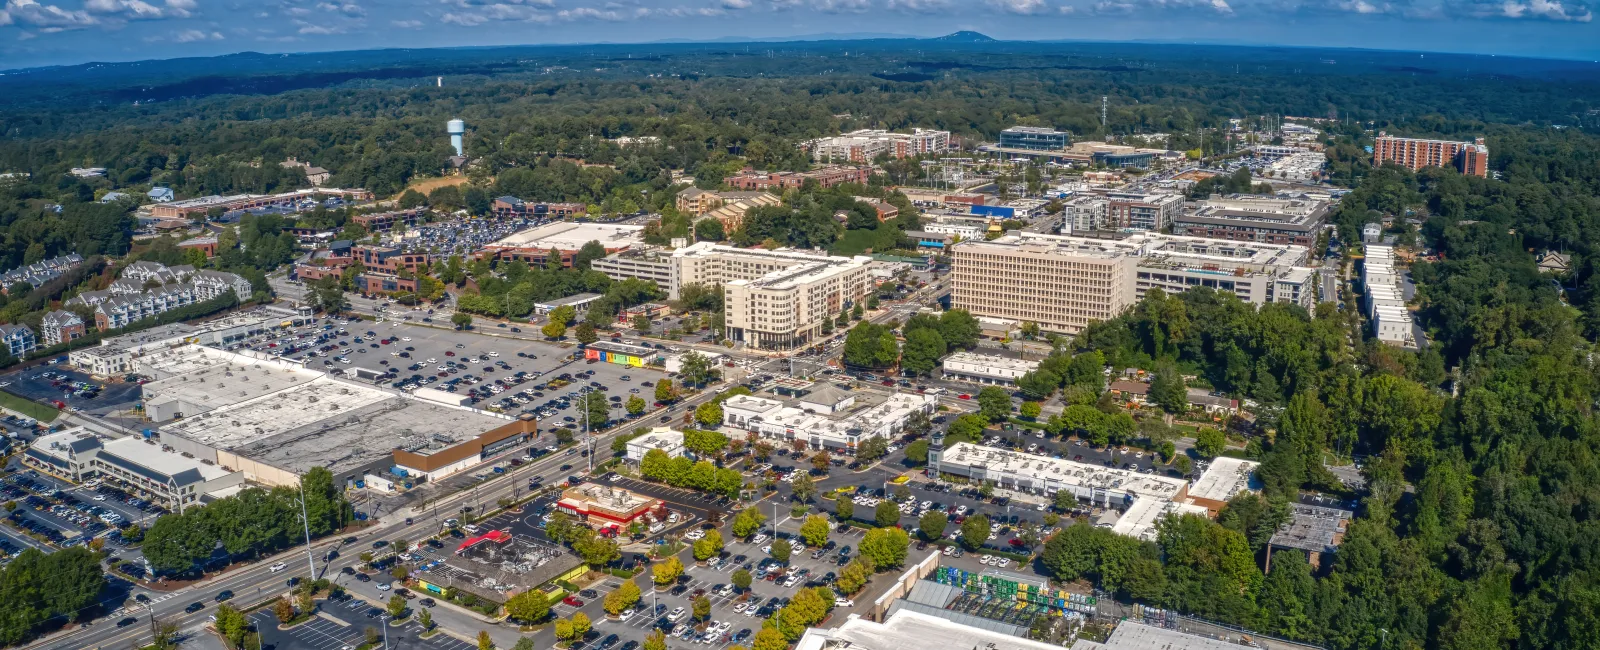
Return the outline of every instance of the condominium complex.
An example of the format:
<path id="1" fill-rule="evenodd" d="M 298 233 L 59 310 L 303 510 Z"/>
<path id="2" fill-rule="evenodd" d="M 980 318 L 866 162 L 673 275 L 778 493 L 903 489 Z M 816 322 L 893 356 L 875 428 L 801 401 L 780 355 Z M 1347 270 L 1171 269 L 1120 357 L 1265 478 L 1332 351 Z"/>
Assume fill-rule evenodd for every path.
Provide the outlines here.
<path id="1" fill-rule="evenodd" d="M 867 269 L 871 257 L 860 256 L 852 258 L 815 256 L 753 279 L 739 279 L 726 282 L 724 298 L 727 338 L 742 341 L 752 348 L 786 350 L 804 346 L 822 335 L 826 323 L 865 298 L 872 286 Z M 719 264 L 725 268 L 741 268 L 748 259 L 757 268 L 778 262 L 778 260 L 722 255 Z M 693 276 L 685 274 L 679 278 L 686 280 Z"/>
<path id="2" fill-rule="evenodd" d="M 1309 247 L 1315 244 L 1318 230 L 1332 211 L 1333 202 L 1319 198 L 1283 198 L 1271 196 L 1231 195 L 1225 197 L 1214 195 L 1208 199 L 1197 202 L 1192 208 L 1175 216 L 1172 230 L 1174 234 L 1270 244 L 1284 244 Z"/>
<path id="3" fill-rule="evenodd" d="M 83 305 L 94 310 L 96 326 L 100 331 L 121 327 L 182 307 L 220 297 L 231 292 L 241 302 L 251 297 L 253 289 L 249 280 L 232 273 L 209 270 L 197 270 L 188 265 L 169 267 L 153 262 L 139 261 L 123 269 L 121 276 L 105 290 L 84 292 L 66 301 L 65 306 Z"/>
<path id="4" fill-rule="evenodd" d="M 692 187 L 679 192 L 676 199 L 676 205 L 679 211 L 698 217 L 714 218 L 721 222 L 726 232 L 732 232 L 742 226 L 745 213 L 751 209 L 779 204 L 782 200 L 777 196 L 765 191 L 710 191 Z"/>
<path id="5" fill-rule="evenodd" d="M 1487 165 L 1488 151 L 1483 137 L 1479 137 L 1470 142 L 1394 137 L 1380 131 L 1373 144 L 1373 165 L 1378 166 L 1386 163 L 1393 163 L 1414 171 L 1427 167 L 1453 167 L 1464 174 L 1482 177 L 1487 176 Z"/>
<path id="6" fill-rule="evenodd" d="M 736 175 L 725 178 L 723 183 L 741 190 L 781 190 L 802 187 L 807 181 L 813 181 L 823 188 L 828 188 L 847 183 L 867 184 L 871 174 L 870 168 L 862 166 L 839 166 L 835 165 L 802 172 L 764 172 L 747 169 Z"/>
<path id="7" fill-rule="evenodd" d="M 1109 192 L 1105 194 L 1106 202 L 1106 210 L 1103 230 L 1124 229 L 1158 231 L 1167 227 L 1184 211 L 1184 196 L 1177 194 L 1136 192 Z"/>
<path id="8" fill-rule="evenodd" d="M 634 278 L 653 281 L 672 298 L 676 298 L 683 286 L 694 284 L 717 286 L 737 280 L 758 280 L 770 274 L 808 264 L 823 262 L 835 265 L 854 263 L 868 258 L 832 257 L 823 252 L 783 248 L 775 250 L 745 249 L 706 241 L 673 250 L 653 247 L 620 252 L 592 262 L 592 268 L 603 272 L 615 279 Z"/>
<path id="9" fill-rule="evenodd" d="M 917 128 L 910 134 L 870 129 L 859 130 L 833 137 L 814 140 L 805 143 L 816 162 L 847 162 L 861 164 L 870 163 L 880 155 L 886 154 L 895 159 L 925 154 L 945 152 L 949 150 L 950 132 Z"/>
<path id="10" fill-rule="evenodd" d="M 1075 333 L 1091 322 L 1110 319 L 1135 302 L 1151 287 L 1177 293 L 1193 287 L 1206 287 L 1235 294 L 1239 299 L 1257 306 L 1270 302 L 1290 302 L 1311 308 L 1315 273 L 1306 267 L 1307 249 L 1295 246 L 1239 243 L 1221 240 L 1142 233 L 1118 240 L 1092 239 L 1067 236 L 1013 233 L 992 241 L 966 241 L 952 247 L 953 305 L 979 316 L 1033 322 L 1045 330 Z"/>
<path id="11" fill-rule="evenodd" d="M 1363 282 L 1365 289 L 1364 305 L 1377 339 L 1387 344 L 1410 348 L 1417 346 L 1411 314 L 1406 306 L 1406 301 L 1399 276 L 1395 270 L 1393 247 L 1384 245 L 1368 244 L 1363 262 Z"/>

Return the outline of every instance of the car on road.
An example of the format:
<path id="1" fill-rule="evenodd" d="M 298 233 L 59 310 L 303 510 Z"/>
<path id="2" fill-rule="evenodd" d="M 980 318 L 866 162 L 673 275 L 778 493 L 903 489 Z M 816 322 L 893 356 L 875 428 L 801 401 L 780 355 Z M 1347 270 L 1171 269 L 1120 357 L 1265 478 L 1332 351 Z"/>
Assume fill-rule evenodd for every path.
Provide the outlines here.
<path id="1" fill-rule="evenodd" d="M 117 622 L 116 627 L 121 628 L 129 626 L 134 624 L 138 622 L 138 619 L 134 617 L 127 617 L 122 619 Z"/>
<path id="2" fill-rule="evenodd" d="M 233 598 L 234 594 L 231 590 L 224 590 L 220 592 L 215 596 L 216 602 L 223 602 L 232 598 Z"/>
<path id="3" fill-rule="evenodd" d="M 187 606 L 184 611 L 187 613 L 193 613 L 199 611 L 205 607 L 205 603 L 196 601 Z"/>

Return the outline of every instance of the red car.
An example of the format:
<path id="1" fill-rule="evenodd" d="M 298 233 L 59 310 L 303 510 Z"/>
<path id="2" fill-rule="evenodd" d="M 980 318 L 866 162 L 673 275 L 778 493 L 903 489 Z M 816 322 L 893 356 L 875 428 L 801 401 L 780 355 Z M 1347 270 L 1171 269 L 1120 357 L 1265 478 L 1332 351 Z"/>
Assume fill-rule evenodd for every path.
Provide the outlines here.
<path id="1" fill-rule="evenodd" d="M 561 601 L 565 604 L 574 607 L 580 607 L 584 605 L 584 601 L 574 596 L 569 595 Z"/>
<path id="2" fill-rule="evenodd" d="M 958 399 L 967 400 L 971 399 L 971 398 L 970 394 L 960 394 L 959 396 L 958 394 Z"/>

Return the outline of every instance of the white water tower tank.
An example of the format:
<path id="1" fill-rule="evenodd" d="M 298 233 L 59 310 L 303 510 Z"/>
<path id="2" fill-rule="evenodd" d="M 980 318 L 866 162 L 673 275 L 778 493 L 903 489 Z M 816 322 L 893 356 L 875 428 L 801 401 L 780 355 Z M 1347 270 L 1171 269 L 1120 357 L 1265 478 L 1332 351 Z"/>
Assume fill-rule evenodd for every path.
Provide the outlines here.
<path id="1" fill-rule="evenodd" d="M 462 138 L 465 131 L 465 127 L 464 122 L 460 119 L 453 119 L 447 122 L 447 132 L 450 136 L 452 146 L 458 156 L 464 155 L 463 144 Z"/>

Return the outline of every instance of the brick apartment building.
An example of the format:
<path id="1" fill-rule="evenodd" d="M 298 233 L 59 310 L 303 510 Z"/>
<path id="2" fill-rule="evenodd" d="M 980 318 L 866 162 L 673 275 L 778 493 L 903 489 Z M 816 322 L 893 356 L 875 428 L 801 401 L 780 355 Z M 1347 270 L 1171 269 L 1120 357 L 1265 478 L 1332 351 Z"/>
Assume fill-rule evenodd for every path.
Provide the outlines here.
<path id="1" fill-rule="evenodd" d="M 1486 177 L 1488 152 L 1484 138 L 1478 137 L 1472 142 L 1464 142 L 1429 139 L 1403 138 L 1380 132 L 1373 145 L 1373 166 L 1391 162 L 1414 171 L 1427 167 L 1453 167 L 1463 174 Z"/>
<path id="2" fill-rule="evenodd" d="M 827 188 L 846 183 L 866 184 L 870 176 L 870 169 L 865 167 L 832 166 L 805 172 L 760 172 L 748 169 L 735 176 L 725 179 L 725 184 L 743 190 L 759 190 L 799 188 L 808 180 L 816 180 L 820 186 Z"/>

